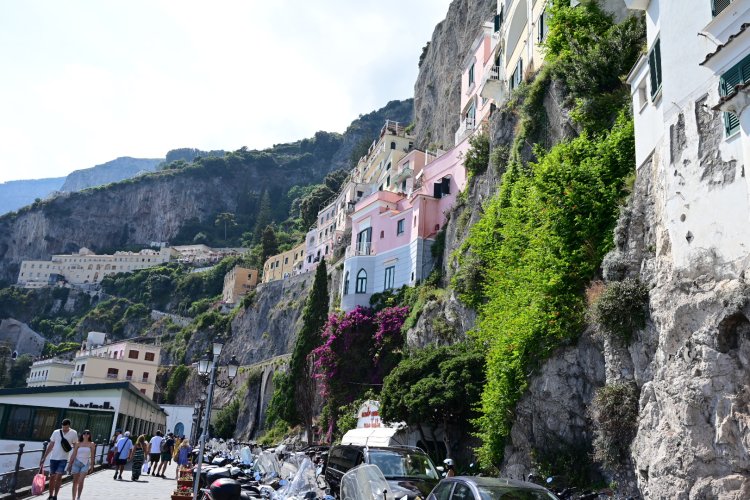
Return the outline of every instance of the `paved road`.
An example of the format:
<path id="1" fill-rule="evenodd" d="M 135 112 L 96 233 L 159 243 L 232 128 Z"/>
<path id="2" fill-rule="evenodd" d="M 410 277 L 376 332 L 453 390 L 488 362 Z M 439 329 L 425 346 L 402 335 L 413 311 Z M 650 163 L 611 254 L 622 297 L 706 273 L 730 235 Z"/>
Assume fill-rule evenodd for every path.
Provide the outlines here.
<path id="1" fill-rule="evenodd" d="M 167 471 L 167 479 L 141 475 L 138 481 L 134 482 L 130 480 L 131 475 L 130 471 L 126 470 L 122 481 L 113 479 L 114 472 L 108 469 L 104 469 L 88 476 L 84 484 L 82 499 L 87 500 L 103 499 L 112 500 L 130 499 L 145 500 L 169 500 L 176 485 L 175 477 L 176 465 L 170 465 Z M 71 482 L 62 486 L 58 496 L 58 500 L 68 500 L 72 499 Z M 35 499 L 48 499 L 48 492 L 43 495 L 29 498 Z"/>

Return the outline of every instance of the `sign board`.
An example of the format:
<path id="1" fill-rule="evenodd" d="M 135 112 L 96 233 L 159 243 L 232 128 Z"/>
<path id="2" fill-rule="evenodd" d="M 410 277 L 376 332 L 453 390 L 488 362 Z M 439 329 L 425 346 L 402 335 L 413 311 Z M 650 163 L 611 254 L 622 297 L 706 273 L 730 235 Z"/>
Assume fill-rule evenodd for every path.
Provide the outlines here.
<path id="1" fill-rule="evenodd" d="M 373 400 L 367 400 L 360 407 L 357 414 L 357 428 L 378 428 L 382 426 L 379 409 L 380 405 L 379 401 Z"/>

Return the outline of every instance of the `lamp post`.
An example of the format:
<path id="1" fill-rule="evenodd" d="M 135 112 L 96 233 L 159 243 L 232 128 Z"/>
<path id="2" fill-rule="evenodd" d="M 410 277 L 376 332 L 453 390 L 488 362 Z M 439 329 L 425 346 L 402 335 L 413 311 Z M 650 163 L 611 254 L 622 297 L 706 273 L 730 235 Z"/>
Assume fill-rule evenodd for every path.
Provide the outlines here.
<path id="1" fill-rule="evenodd" d="M 203 420 L 203 427 L 201 430 L 199 452 L 197 463 L 196 476 L 194 484 L 193 500 L 197 500 L 204 452 L 209 427 L 214 389 L 215 385 L 220 385 L 222 387 L 228 387 L 231 382 L 236 376 L 239 368 L 239 364 L 233 355 L 227 366 L 227 373 L 228 381 L 221 381 L 217 384 L 216 374 L 219 363 L 219 357 L 223 348 L 223 342 L 217 339 L 212 346 L 212 357 L 205 356 L 198 362 L 199 373 L 204 376 L 210 373 L 207 391 L 207 398 L 205 408 L 205 416 Z"/>

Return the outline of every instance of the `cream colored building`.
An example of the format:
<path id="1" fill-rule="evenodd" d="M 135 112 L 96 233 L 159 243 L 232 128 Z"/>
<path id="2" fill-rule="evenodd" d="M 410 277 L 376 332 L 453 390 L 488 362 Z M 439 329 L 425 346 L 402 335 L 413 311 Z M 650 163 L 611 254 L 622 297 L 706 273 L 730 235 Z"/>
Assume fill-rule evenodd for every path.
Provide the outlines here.
<path id="1" fill-rule="evenodd" d="M 305 242 L 288 251 L 278 254 L 267 259 L 264 265 L 263 283 L 283 279 L 303 272 L 303 267 L 305 256 Z"/>
<path id="2" fill-rule="evenodd" d="M 257 286 L 258 280 L 258 271 L 255 269 L 244 268 L 239 266 L 236 266 L 225 275 L 222 297 L 224 303 L 229 304 L 235 304 L 251 290 Z"/>
<path id="3" fill-rule="evenodd" d="M 71 383 L 71 375 L 75 366 L 73 362 L 63 360 L 56 358 L 49 358 L 34 362 L 31 367 L 29 376 L 26 380 L 28 387 L 42 387 L 68 385 Z"/>
<path id="4" fill-rule="evenodd" d="M 60 281 L 65 281 L 76 285 L 100 283 L 105 276 L 124 272 L 129 272 L 168 263 L 173 250 L 164 247 L 160 251 L 145 249 L 138 252 L 117 252 L 112 255 L 98 255 L 83 247 L 77 254 L 63 255 L 54 255 L 50 261 L 22 261 L 17 283 L 31 289 Z"/>
<path id="5" fill-rule="evenodd" d="M 83 343 L 81 350 L 77 352 L 71 377 L 71 384 L 76 385 L 126 381 L 131 383 L 143 394 L 150 398 L 154 396 L 156 374 L 160 361 L 160 347 L 128 341 L 100 344 L 91 341 L 92 337 L 90 333 L 88 341 Z"/>

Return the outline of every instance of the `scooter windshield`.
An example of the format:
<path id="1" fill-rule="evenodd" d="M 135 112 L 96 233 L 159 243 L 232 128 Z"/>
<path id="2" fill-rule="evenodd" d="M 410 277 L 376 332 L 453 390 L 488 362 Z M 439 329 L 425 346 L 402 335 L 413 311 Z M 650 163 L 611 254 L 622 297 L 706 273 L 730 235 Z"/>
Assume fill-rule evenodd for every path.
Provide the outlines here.
<path id="1" fill-rule="evenodd" d="M 371 464 L 363 464 L 348 471 L 341 479 L 340 496 L 342 500 L 395 500 L 395 498 L 389 490 L 388 484 L 380 469 L 376 466 Z"/>

